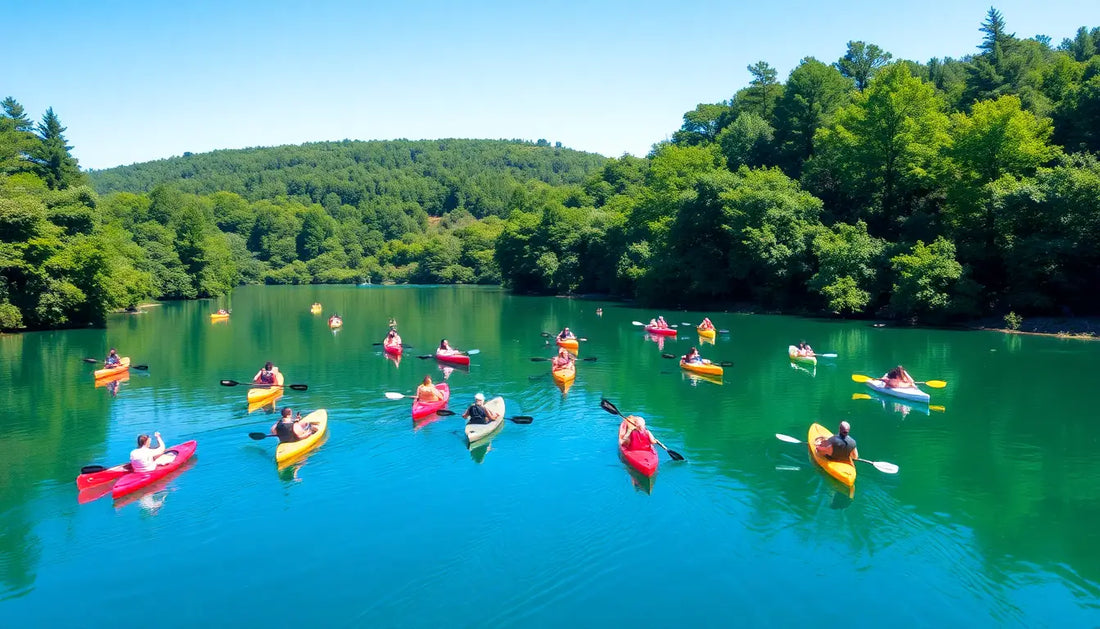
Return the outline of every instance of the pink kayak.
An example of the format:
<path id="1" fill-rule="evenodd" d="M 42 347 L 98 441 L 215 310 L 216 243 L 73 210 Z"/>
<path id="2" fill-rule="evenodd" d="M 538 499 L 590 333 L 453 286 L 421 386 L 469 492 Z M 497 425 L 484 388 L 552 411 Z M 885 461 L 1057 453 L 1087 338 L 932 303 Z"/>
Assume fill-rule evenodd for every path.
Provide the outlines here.
<path id="1" fill-rule="evenodd" d="M 120 497 L 138 490 L 158 480 L 178 468 L 192 456 L 197 446 L 197 442 L 192 440 L 166 449 L 166 452 L 176 452 L 177 456 L 171 462 L 161 465 L 149 472 L 131 472 L 121 477 L 112 489 L 112 497 L 116 499 Z"/>
<path id="2" fill-rule="evenodd" d="M 444 383 L 435 386 L 444 396 L 442 400 L 434 402 L 424 402 L 414 401 L 412 405 L 412 416 L 413 420 L 425 417 L 444 407 L 447 403 L 449 399 L 449 386 Z"/>
<path id="3" fill-rule="evenodd" d="M 647 477 L 651 477 L 656 473 L 658 466 L 658 456 L 655 450 L 651 447 L 644 450 L 626 450 L 622 444 L 620 444 L 620 453 L 625 462 L 640 473 Z"/>
<path id="4" fill-rule="evenodd" d="M 648 333 L 655 335 L 670 336 L 674 336 L 677 334 L 677 330 L 672 328 L 662 328 L 658 327 L 646 326 L 645 329 Z"/>
<path id="5" fill-rule="evenodd" d="M 388 344 L 383 340 L 383 346 L 384 352 L 393 356 L 398 356 L 398 357 L 402 355 L 403 349 L 400 343 Z"/>
<path id="6" fill-rule="evenodd" d="M 454 351 L 450 353 L 437 350 L 435 357 L 440 361 L 466 366 L 470 366 L 470 359 L 468 355 Z"/>
<path id="7" fill-rule="evenodd" d="M 97 471 L 86 473 L 82 473 L 77 477 L 76 482 L 78 490 L 82 491 L 91 487 L 104 483 L 114 481 L 132 472 L 132 468 L 129 463 L 125 463 L 109 468 L 101 469 Z"/>

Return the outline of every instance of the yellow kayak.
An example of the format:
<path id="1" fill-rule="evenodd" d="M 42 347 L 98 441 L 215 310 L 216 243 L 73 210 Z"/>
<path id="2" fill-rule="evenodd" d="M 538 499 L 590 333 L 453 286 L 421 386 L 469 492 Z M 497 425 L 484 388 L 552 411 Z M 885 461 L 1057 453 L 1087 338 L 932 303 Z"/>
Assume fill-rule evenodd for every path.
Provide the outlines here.
<path id="1" fill-rule="evenodd" d="M 211 321 L 216 321 L 228 319 L 231 316 L 227 313 L 211 313 L 210 316 Z"/>
<path id="2" fill-rule="evenodd" d="M 711 340 L 715 339 L 716 335 L 716 329 L 703 329 L 697 327 L 697 332 L 699 336 L 705 339 Z"/>
<path id="3" fill-rule="evenodd" d="M 682 359 L 680 363 L 681 368 L 690 372 L 706 375 L 719 376 L 723 375 L 724 371 L 722 367 L 713 363 L 698 363 L 684 362 Z"/>
<path id="4" fill-rule="evenodd" d="M 315 303 L 311 306 L 311 310 L 310 308 L 312 314 L 320 314 L 322 311 L 322 305 L 319 303 Z"/>
<path id="5" fill-rule="evenodd" d="M 856 470 L 853 463 L 844 461 L 834 461 L 819 454 L 814 446 L 815 440 L 819 438 L 827 439 L 833 435 L 829 430 L 819 424 L 814 423 L 809 428 L 807 441 L 810 453 L 816 463 L 821 467 L 831 476 L 849 487 L 853 487 L 856 477 Z"/>
<path id="6" fill-rule="evenodd" d="M 247 400 L 249 405 L 260 405 L 282 395 L 285 389 L 280 385 L 284 385 L 284 375 L 275 367 L 275 372 L 276 384 L 281 386 L 274 386 L 270 387 L 261 385 L 254 386 L 247 391 Z"/>
<path id="7" fill-rule="evenodd" d="M 575 362 L 571 361 L 568 364 L 559 368 L 552 368 L 552 376 L 555 382 L 561 385 L 567 384 L 571 382 L 575 379 L 576 371 L 576 367 Z"/>
<path id="8" fill-rule="evenodd" d="M 279 443 L 276 452 L 276 462 L 281 464 L 302 455 L 316 447 L 327 432 L 327 410 L 321 408 L 306 415 L 302 420 L 317 425 L 314 433 L 304 439 L 295 442 Z"/>
<path id="9" fill-rule="evenodd" d="M 95 370 L 93 373 L 96 380 L 128 372 L 131 362 L 129 357 L 122 357 L 118 366 Z"/>

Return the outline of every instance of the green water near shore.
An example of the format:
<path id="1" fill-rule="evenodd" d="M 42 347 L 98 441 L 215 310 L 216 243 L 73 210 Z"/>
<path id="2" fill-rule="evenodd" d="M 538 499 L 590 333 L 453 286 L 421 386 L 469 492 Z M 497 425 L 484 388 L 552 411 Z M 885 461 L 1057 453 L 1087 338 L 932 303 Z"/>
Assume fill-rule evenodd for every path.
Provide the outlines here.
<path id="1" fill-rule="evenodd" d="M 333 626 L 621 625 L 630 622 L 789 626 L 816 618 L 809 603 L 826 601 L 842 587 L 856 627 L 888 620 L 898 626 L 960 625 L 1093 626 L 1100 617 L 1100 468 L 1094 395 L 1100 345 L 1074 340 L 980 332 L 878 328 L 863 323 L 705 312 L 728 333 L 700 349 L 707 358 L 733 361 L 719 384 L 688 378 L 661 351 L 681 354 L 700 340 L 692 332 L 659 345 L 630 323 L 658 314 L 603 302 L 513 296 L 496 289 L 460 287 L 248 287 L 222 302 L 169 303 L 138 315 L 113 315 L 107 329 L 0 335 L 0 395 L 8 420 L 0 449 L 0 615 L 13 626 L 96 626 L 150 612 L 162 628 L 201 622 Z M 276 403 L 304 410 L 328 408 L 331 437 L 299 465 L 279 471 L 273 461 L 274 443 L 246 437 L 271 426 L 272 415 L 246 409 L 244 387 L 219 387 L 219 379 L 248 380 L 268 358 L 309 391 L 290 391 Z M 80 503 L 73 479 L 82 464 L 123 462 L 137 433 L 157 430 L 172 444 L 194 437 L 199 444 L 194 463 L 145 495 Z M 457 416 L 412 423 L 408 401 L 386 401 L 384 391 L 410 392 L 426 373 L 449 382 L 459 413 L 477 392 L 505 396 L 508 415 L 531 415 L 531 425 L 506 424 L 487 449 L 468 450 Z M 899 465 L 897 476 L 862 466 L 851 498 L 809 463 L 804 447 L 779 442 L 776 432 L 804 439 L 811 421 L 833 428 L 841 418 L 850 422 L 862 456 Z M 652 484 L 631 475 L 616 455 L 617 419 L 598 408 L 601 396 L 646 417 L 657 437 L 688 460 L 676 464 L 665 457 Z M 899 361 L 919 380 L 946 379 L 947 389 L 930 389 L 932 406 L 865 398 L 852 373 L 878 375 Z M 529 360 L 554 353 L 539 334 L 568 325 L 584 337 L 576 382 L 565 394 L 550 380 L 548 363 Z M 148 367 L 113 388 L 95 386 L 83 356 L 102 357 L 109 345 Z M 426 355 L 442 336 L 461 349 L 480 349 L 469 370 L 445 371 Z M 802 339 L 839 357 L 808 370 L 790 365 L 785 347 Z M 392 316 L 410 348 L 398 363 L 383 357 L 378 346 Z M 221 305 L 234 311 L 229 322 L 211 324 L 208 314 Z M 662 313 L 672 323 L 697 322 L 704 313 Z M 344 329 L 331 333 L 324 321 L 334 311 L 344 316 Z M 313 301 L 324 304 L 324 316 L 308 313 Z"/>

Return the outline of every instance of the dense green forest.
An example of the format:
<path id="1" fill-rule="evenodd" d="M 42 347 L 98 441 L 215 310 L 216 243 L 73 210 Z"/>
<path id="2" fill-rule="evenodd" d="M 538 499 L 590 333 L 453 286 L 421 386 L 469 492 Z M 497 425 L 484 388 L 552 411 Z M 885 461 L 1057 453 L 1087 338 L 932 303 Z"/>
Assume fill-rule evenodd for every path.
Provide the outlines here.
<path id="1" fill-rule="evenodd" d="M 5 99 L 0 117 L 0 328 L 100 324 L 106 311 L 149 297 L 175 299 L 221 295 L 242 282 L 293 283 L 330 282 L 503 283 L 522 293 L 606 293 L 666 306 L 747 303 L 782 310 L 907 318 L 933 322 L 991 314 L 1100 313 L 1100 28 L 1082 28 L 1056 45 L 1046 36 L 1023 38 L 1009 32 L 1001 14 L 992 8 L 981 23 L 977 53 L 958 59 L 898 60 L 874 43 L 849 41 L 845 55 L 831 64 L 807 56 L 783 81 L 765 60 L 749 66 L 752 82 L 723 103 L 704 103 L 684 114 L 682 127 L 644 158 L 606 159 L 544 142 L 465 140 L 315 143 L 298 146 L 216 151 L 82 174 L 52 109 L 33 125 L 13 98 Z"/>

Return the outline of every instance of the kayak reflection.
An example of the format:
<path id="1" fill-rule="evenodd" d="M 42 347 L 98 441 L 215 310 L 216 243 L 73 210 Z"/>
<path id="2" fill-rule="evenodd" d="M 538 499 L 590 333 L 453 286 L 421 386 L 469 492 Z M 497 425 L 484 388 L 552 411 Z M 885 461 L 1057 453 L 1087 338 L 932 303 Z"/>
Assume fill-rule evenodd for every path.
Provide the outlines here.
<path id="1" fill-rule="evenodd" d="M 165 504 L 168 492 L 176 490 L 171 485 L 178 477 L 196 465 L 197 459 L 192 456 L 176 469 L 157 481 L 138 491 L 129 493 L 114 500 L 115 510 L 120 510 L 129 505 L 137 502 L 145 513 L 149 515 L 156 515 Z"/>

